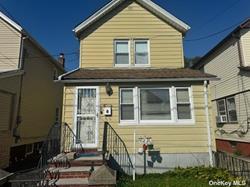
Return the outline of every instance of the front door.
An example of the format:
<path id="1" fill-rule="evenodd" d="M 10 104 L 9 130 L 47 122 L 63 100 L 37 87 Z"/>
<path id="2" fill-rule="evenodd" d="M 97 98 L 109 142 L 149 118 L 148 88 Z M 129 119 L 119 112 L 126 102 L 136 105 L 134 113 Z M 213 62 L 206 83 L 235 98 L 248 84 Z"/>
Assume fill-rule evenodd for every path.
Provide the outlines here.
<path id="1" fill-rule="evenodd" d="M 98 113 L 99 109 L 98 104 L 98 87 L 77 87 L 77 91 L 76 116 L 76 134 L 77 138 L 81 143 L 83 147 L 92 148 L 97 147 L 98 139 Z"/>

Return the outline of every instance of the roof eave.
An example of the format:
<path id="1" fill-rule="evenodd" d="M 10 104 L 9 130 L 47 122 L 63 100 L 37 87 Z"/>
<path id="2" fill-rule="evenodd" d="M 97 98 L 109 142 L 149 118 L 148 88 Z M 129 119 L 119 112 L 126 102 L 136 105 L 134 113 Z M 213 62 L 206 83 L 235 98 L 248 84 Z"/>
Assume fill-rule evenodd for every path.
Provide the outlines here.
<path id="1" fill-rule="evenodd" d="M 68 83 L 100 83 L 111 82 L 116 83 L 120 82 L 124 83 L 129 82 L 127 83 L 136 82 L 175 82 L 192 81 L 215 81 L 220 80 L 219 78 L 215 77 L 207 77 L 205 78 L 154 78 L 136 79 L 63 79 L 57 80 L 57 82 Z"/>
<path id="2" fill-rule="evenodd" d="M 185 23 L 171 14 L 161 7 L 150 0 L 136 0 L 136 2 L 137 2 L 156 14 L 157 15 L 165 20 L 175 27 L 178 30 L 184 34 L 192 27 L 189 26 Z M 125 0 L 113 0 L 98 11 L 86 20 L 81 23 L 73 29 L 73 33 L 74 32 L 76 36 L 79 36 L 80 31 L 81 32 L 94 22 L 100 18 L 102 16 L 106 14 L 124 1 Z"/>

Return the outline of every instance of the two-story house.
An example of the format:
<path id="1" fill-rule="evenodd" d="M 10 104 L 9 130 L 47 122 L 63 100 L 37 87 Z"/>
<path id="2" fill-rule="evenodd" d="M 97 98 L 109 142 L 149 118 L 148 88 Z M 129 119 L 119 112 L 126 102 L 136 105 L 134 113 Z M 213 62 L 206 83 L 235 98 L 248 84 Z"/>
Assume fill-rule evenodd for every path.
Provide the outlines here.
<path id="1" fill-rule="evenodd" d="M 29 164 L 34 164 L 33 159 L 38 153 L 40 147 L 47 135 L 50 128 L 60 117 L 62 102 L 62 85 L 53 82 L 59 75 L 64 73 L 63 65 L 49 55 L 34 38 L 33 38 L 18 24 L 2 13 L 0 11 L 0 143 L 0 168 L 5 168 L 9 166 L 14 170 L 20 168 L 29 166 Z"/>
<path id="2" fill-rule="evenodd" d="M 202 70 L 207 73 L 211 73 L 219 77 L 221 81 L 211 82 L 211 96 L 214 115 L 213 119 L 217 119 L 216 139 L 217 149 L 223 151 L 240 155 L 250 156 L 250 131 L 249 133 L 250 113 L 249 99 L 250 97 L 250 78 L 249 80 L 250 72 L 250 21 L 249 19 L 236 28 L 193 66 L 193 68 Z"/>
<path id="3" fill-rule="evenodd" d="M 148 144 L 153 144 L 154 150 L 159 152 L 157 157 L 151 156 L 149 152 L 146 156 L 147 162 L 147 169 L 150 173 L 154 171 L 161 172 L 179 166 L 212 165 L 212 152 L 215 148 L 210 105 L 208 85 L 209 81 L 215 79 L 215 76 L 198 71 L 184 68 L 183 38 L 190 27 L 150 0 L 113 0 L 87 19 L 75 27 L 74 31 L 80 43 L 80 57 L 79 68 L 59 77 L 59 81 L 64 83 L 64 92 L 62 121 L 68 123 L 74 131 L 84 148 L 102 150 L 104 137 L 108 135 L 104 131 L 104 122 L 108 123 L 117 133 L 124 142 L 136 167 L 136 172 L 141 173 L 144 163 L 142 154 L 143 140 L 148 138 Z M 106 141 L 113 145 L 118 142 L 110 137 Z"/>

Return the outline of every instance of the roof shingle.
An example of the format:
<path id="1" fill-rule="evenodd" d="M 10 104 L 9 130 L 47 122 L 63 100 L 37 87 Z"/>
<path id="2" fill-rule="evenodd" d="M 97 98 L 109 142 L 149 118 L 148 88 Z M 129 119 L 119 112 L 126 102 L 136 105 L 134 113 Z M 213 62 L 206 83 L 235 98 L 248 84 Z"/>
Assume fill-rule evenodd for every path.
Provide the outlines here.
<path id="1" fill-rule="evenodd" d="M 141 69 L 137 68 L 139 69 L 79 69 L 71 73 L 66 74 L 60 78 L 62 79 L 60 80 L 80 80 L 78 79 L 85 80 L 107 79 L 162 79 L 179 79 L 177 78 L 186 79 L 192 79 L 190 78 L 197 79 L 202 79 L 206 80 L 207 79 L 216 78 L 216 76 L 209 74 L 204 73 L 198 70 L 194 70 L 186 68 L 172 69 L 163 68 L 159 69 Z"/>

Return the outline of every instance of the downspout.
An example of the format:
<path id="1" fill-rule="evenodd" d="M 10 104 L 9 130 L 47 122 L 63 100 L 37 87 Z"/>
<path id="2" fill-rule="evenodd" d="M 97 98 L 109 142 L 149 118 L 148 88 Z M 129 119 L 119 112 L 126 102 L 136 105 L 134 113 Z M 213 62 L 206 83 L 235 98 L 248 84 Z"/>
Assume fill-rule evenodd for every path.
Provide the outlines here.
<path id="1" fill-rule="evenodd" d="M 213 158 L 212 149 L 211 132 L 211 126 L 209 118 L 209 114 L 208 99 L 208 82 L 206 81 L 204 81 L 204 94 L 205 108 L 206 122 L 207 132 L 208 140 L 208 144 L 209 160 L 210 166 L 213 167 Z"/>

